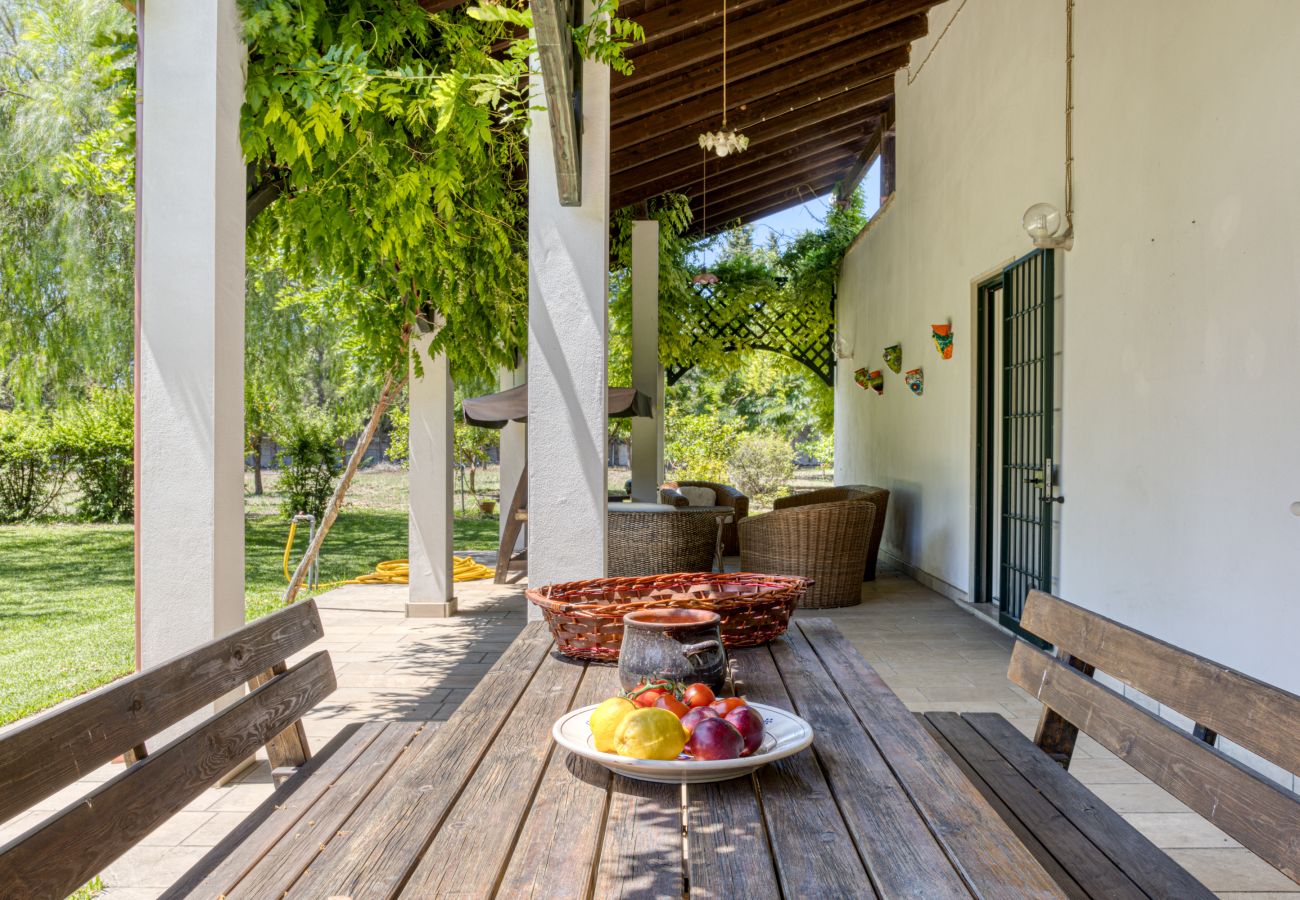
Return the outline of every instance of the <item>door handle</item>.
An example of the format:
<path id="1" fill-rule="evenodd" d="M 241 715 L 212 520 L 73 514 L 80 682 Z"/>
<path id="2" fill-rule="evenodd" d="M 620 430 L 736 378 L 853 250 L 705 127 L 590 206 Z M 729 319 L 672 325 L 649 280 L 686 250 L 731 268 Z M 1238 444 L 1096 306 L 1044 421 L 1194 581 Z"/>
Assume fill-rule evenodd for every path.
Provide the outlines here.
<path id="1" fill-rule="evenodd" d="M 1045 503 L 1064 503 L 1064 498 L 1056 495 L 1053 459 L 1049 457 L 1045 460 L 1042 477 L 1032 479 L 1035 483 L 1043 485 L 1041 500 Z"/>

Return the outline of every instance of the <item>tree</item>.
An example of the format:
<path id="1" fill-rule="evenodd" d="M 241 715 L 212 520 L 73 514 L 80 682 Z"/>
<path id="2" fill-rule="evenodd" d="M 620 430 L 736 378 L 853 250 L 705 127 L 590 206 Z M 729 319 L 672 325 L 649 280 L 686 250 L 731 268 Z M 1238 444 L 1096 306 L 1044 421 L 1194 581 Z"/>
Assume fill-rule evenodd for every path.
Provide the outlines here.
<path id="1" fill-rule="evenodd" d="M 130 126 L 119 118 L 121 103 L 130 88 L 120 78 L 124 64 L 116 47 L 102 35 L 129 26 L 128 13 L 114 0 L 0 0 L 0 399 L 32 408 L 78 397 L 91 385 L 120 386 L 126 382 L 132 348 L 132 220 Z"/>

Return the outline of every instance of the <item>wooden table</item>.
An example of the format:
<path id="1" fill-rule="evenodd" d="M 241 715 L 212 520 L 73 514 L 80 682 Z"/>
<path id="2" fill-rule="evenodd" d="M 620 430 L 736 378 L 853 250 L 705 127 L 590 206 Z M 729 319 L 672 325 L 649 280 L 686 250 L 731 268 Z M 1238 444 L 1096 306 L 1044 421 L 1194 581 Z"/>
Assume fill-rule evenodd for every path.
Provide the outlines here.
<path id="1" fill-rule="evenodd" d="M 226 896 L 371 897 L 723 898 L 894 897 L 1057 897 L 1059 890 L 1017 838 L 829 619 L 809 618 L 772 646 L 733 653 L 738 685 L 748 697 L 795 710 L 815 727 L 813 748 L 741 780 L 686 788 L 630 781 L 555 747 L 549 728 L 568 709 L 598 702 L 618 691 L 617 671 L 609 666 L 579 664 L 556 655 L 541 623 L 528 625 L 449 722 L 433 730 L 412 722 L 369 726 L 368 742 L 388 744 L 379 757 L 344 748 L 336 780 L 331 788 L 277 800 L 276 812 L 237 848 L 222 850 Z"/>

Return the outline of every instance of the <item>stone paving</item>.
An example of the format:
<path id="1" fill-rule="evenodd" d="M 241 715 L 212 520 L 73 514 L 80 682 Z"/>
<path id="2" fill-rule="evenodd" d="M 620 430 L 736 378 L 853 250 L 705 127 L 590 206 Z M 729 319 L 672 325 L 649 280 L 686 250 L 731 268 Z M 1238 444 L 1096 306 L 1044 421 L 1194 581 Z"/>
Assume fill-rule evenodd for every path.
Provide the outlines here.
<path id="1" fill-rule="evenodd" d="M 338 677 L 338 689 L 304 720 L 311 746 L 321 747 L 348 723 L 375 718 L 447 719 L 523 626 L 527 618 L 521 586 L 497 586 L 484 582 L 461 585 L 459 616 L 444 620 L 407 620 L 404 614 L 405 588 L 400 586 L 348 586 L 318 597 L 327 638 L 312 648 L 329 649 Z M 831 617 L 911 709 L 1000 712 L 1029 734 L 1038 717 L 1039 704 L 1005 678 L 1012 639 L 985 620 L 898 573 L 885 570 L 878 581 L 864 586 L 864 602 L 860 607 L 799 613 Z M 1242 900 L 1300 896 L 1300 888 L 1089 739 L 1082 735 L 1070 770 L 1102 798 L 1221 896 Z M 204 793 L 104 873 L 105 896 L 121 900 L 156 897 L 272 792 L 270 775 L 263 761 L 227 785 Z M 0 826 L 0 843 L 112 775 L 115 767 L 106 767 L 41 805 L 41 810 Z"/>

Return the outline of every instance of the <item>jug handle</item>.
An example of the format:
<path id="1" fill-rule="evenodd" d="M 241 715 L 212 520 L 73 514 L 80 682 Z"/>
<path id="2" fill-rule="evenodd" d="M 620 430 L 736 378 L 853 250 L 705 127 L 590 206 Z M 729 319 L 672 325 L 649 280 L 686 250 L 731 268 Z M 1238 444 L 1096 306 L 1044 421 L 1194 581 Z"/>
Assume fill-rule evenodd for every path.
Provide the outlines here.
<path id="1" fill-rule="evenodd" d="M 701 655 L 710 650 L 721 650 L 721 643 L 716 639 L 709 639 L 704 641 L 682 647 L 682 652 L 685 657 L 689 659 Z"/>

